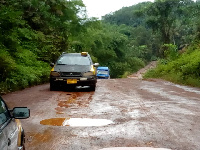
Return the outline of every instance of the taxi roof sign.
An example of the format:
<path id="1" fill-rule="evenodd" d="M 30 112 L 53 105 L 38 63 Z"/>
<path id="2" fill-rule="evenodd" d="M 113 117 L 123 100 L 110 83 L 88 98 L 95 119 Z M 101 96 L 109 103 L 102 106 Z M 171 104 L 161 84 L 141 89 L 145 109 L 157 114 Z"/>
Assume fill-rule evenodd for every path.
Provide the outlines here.
<path id="1" fill-rule="evenodd" d="M 87 56 L 88 54 L 88 52 L 81 52 L 81 56 Z"/>

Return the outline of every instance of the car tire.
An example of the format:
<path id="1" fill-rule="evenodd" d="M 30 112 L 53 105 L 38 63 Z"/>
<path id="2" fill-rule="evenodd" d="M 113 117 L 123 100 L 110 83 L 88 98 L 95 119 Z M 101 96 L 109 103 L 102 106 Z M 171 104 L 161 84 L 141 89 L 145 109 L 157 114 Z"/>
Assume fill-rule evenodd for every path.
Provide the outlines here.
<path id="1" fill-rule="evenodd" d="M 54 82 L 50 82 L 50 91 L 55 91 L 57 88 L 56 84 Z"/>
<path id="2" fill-rule="evenodd" d="M 26 150 L 25 145 L 23 145 L 23 150 Z"/>
<path id="3" fill-rule="evenodd" d="M 95 91 L 96 87 L 96 83 L 95 85 L 91 85 L 90 88 L 91 91 Z"/>

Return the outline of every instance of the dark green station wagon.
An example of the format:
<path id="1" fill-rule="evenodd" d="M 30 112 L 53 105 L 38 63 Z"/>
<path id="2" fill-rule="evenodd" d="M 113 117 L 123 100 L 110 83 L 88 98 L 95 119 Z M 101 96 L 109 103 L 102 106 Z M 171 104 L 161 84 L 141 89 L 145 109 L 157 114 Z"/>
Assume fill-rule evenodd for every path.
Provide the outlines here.
<path id="1" fill-rule="evenodd" d="M 53 67 L 50 74 L 50 90 L 55 90 L 61 86 L 64 86 L 72 88 L 78 86 L 90 86 L 91 91 L 95 91 L 97 80 L 96 74 L 97 72 L 96 67 L 100 64 L 96 63 L 94 65 L 90 56 L 87 52 L 83 52 L 81 53 L 63 53 L 58 59 L 55 64 L 53 63 L 50 65 Z"/>

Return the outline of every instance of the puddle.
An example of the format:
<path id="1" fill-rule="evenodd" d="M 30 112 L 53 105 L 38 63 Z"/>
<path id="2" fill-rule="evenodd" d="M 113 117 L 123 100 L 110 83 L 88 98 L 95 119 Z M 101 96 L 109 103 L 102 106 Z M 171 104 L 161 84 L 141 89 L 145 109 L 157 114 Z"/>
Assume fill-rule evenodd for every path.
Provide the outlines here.
<path id="1" fill-rule="evenodd" d="M 58 103 L 58 105 L 57 103 L 58 107 L 63 108 L 78 107 L 79 106 L 83 107 L 87 107 L 92 100 L 93 99 L 92 95 L 93 97 L 93 93 L 84 93 L 84 94 L 80 92 L 76 93 L 68 93 L 64 95 L 62 96 L 64 97 L 59 97 L 59 99 L 57 99 Z"/>
<path id="2" fill-rule="evenodd" d="M 52 119 L 48 119 L 40 121 L 40 124 L 45 125 L 59 126 L 63 126 L 63 122 L 64 122 L 66 118 L 50 118 Z"/>
<path id="3" fill-rule="evenodd" d="M 40 121 L 40 124 L 44 125 L 61 126 L 65 126 L 80 127 L 84 127 L 101 126 L 105 126 L 111 124 L 115 123 L 114 122 L 110 120 L 104 119 L 97 119 L 81 118 L 50 118 L 52 119 L 48 119 Z"/>

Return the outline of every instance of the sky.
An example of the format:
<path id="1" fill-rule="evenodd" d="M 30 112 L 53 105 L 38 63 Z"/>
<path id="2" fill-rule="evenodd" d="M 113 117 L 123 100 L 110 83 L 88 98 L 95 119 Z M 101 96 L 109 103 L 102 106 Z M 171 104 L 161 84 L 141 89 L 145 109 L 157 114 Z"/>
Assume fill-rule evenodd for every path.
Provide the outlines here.
<path id="1" fill-rule="evenodd" d="M 122 8 L 123 7 L 131 6 L 142 2 L 149 1 L 153 2 L 155 0 L 82 0 L 83 2 L 86 6 L 87 13 L 88 17 L 94 17 L 101 18 L 101 16 L 103 16 L 109 13 L 114 12 Z"/>

